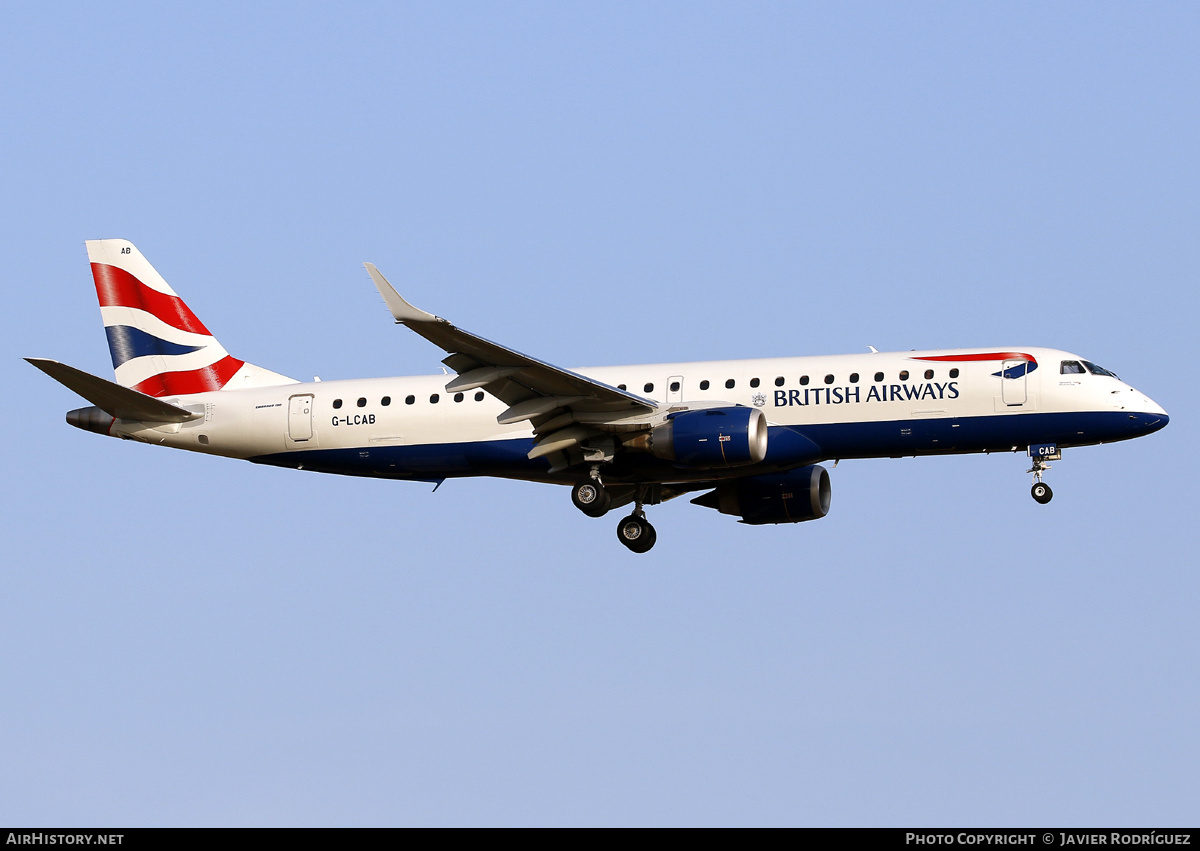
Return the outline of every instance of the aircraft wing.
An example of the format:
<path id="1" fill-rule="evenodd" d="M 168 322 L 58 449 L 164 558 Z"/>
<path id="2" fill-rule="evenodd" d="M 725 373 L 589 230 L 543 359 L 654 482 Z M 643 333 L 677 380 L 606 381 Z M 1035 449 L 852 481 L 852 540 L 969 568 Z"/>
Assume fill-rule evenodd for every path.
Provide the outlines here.
<path id="1" fill-rule="evenodd" d="M 464 331 L 446 320 L 412 306 L 404 300 L 372 263 L 364 265 L 395 319 L 448 353 L 443 362 L 458 374 L 445 386 L 448 393 L 465 392 L 481 388 L 510 406 L 496 418 L 501 425 L 530 420 L 539 440 L 530 454 L 532 458 L 572 449 L 611 422 L 653 414 L 660 408 L 659 403 L 553 365 Z M 563 459 L 552 459 L 552 467 L 561 468 Z"/>

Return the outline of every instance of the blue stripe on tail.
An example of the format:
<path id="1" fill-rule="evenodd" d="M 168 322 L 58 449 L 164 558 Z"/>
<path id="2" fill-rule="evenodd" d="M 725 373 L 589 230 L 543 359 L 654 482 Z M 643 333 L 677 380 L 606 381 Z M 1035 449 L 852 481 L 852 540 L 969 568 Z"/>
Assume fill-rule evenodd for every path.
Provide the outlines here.
<path id="1" fill-rule="evenodd" d="M 135 358 L 151 355 L 179 355 L 197 351 L 204 347 L 179 344 L 164 340 L 135 327 L 120 325 L 104 327 L 107 337 L 114 369 L 126 362 Z"/>

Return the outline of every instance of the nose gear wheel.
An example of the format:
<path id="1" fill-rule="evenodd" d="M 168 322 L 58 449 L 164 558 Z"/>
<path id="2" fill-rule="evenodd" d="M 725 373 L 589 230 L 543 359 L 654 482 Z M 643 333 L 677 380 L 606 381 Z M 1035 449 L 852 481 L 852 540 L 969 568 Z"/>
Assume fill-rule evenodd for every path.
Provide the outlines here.
<path id="1" fill-rule="evenodd" d="M 1050 502 L 1053 496 L 1053 492 L 1049 485 L 1041 481 L 1043 472 L 1050 469 L 1050 465 L 1046 463 L 1042 458 L 1034 457 L 1032 462 L 1033 466 L 1026 472 L 1034 474 L 1034 482 L 1031 488 L 1031 494 L 1034 500 L 1040 504 L 1046 504 Z"/>
<path id="2" fill-rule="evenodd" d="M 1042 482 L 1036 482 L 1031 489 L 1031 494 L 1034 500 L 1041 504 L 1046 504 L 1050 502 L 1053 496 L 1053 492 L 1049 485 Z"/>

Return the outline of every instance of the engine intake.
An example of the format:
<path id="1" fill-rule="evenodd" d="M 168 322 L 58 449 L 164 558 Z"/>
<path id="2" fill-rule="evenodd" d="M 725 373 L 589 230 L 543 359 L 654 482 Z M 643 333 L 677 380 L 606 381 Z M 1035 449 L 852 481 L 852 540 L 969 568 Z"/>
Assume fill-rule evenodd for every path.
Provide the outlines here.
<path id="1" fill-rule="evenodd" d="M 831 501 L 831 487 L 828 471 L 819 464 L 783 473 L 747 477 L 720 483 L 716 489 L 690 501 L 695 504 L 716 509 L 722 513 L 739 517 L 741 522 L 751 525 L 794 523 L 822 518 L 828 514 Z"/>

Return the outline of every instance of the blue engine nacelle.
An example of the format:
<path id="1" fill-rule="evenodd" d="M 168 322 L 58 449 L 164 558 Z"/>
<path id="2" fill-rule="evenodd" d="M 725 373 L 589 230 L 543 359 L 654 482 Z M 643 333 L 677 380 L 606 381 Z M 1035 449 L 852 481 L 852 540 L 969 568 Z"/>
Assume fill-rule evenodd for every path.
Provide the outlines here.
<path id="1" fill-rule="evenodd" d="M 626 448 L 649 452 L 658 457 L 674 461 L 679 465 L 693 468 L 716 469 L 760 463 L 767 455 L 768 427 L 765 415 L 757 408 L 734 406 L 686 411 L 671 415 L 666 423 L 623 442 Z"/>
<path id="2" fill-rule="evenodd" d="M 740 517 L 740 522 L 753 525 L 793 523 L 822 518 L 828 513 L 831 501 L 831 488 L 828 471 L 819 464 L 783 473 L 747 477 L 720 483 L 716 489 L 692 500 L 694 504 L 717 509 L 722 513 Z"/>

